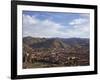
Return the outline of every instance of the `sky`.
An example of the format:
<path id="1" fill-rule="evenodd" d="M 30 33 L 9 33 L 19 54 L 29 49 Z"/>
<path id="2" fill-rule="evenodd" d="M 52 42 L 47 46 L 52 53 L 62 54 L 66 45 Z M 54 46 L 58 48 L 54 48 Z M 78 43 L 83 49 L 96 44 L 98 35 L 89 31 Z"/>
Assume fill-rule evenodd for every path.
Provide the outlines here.
<path id="1" fill-rule="evenodd" d="M 22 15 L 23 15 L 22 19 L 23 37 L 30 36 L 35 37 L 39 37 L 43 38 L 41 37 L 50 38 L 58 37 L 63 38 L 70 38 L 74 37 L 81 38 L 89 38 L 90 36 L 89 37 L 90 33 L 90 15 L 87 13 L 75 13 L 59 12 L 45 12 L 41 11 L 43 12 L 39 11 L 23 11 Z"/>

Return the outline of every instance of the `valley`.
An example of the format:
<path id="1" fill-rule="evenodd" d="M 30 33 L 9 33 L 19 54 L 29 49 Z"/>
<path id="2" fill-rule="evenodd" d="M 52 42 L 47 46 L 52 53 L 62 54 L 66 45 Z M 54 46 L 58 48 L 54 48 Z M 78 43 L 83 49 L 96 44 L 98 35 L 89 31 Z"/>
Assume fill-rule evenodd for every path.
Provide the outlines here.
<path id="1" fill-rule="evenodd" d="M 89 64 L 89 39 L 87 38 L 39 38 L 31 37 L 27 36 L 29 37 L 24 37 L 23 40 L 23 67 L 24 69 L 31 68 L 40 68 L 57 67 L 62 67 L 67 66 L 65 67 L 74 66 L 88 66 Z"/>

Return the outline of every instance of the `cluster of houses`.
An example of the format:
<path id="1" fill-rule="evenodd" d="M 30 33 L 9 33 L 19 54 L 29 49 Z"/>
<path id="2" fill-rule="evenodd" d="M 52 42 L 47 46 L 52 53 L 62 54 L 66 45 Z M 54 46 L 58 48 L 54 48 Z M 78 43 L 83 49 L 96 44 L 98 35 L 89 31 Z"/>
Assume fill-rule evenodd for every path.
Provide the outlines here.
<path id="1" fill-rule="evenodd" d="M 34 61 L 36 63 L 37 62 L 41 62 L 46 64 L 47 63 L 51 65 L 51 64 L 55 64 L 59 66 L 76 66 L 80 65 L 78 66 L 83 65 L 88 65 L 89 63 L 88 59 L 87 58 L 85 59 L 86 58 L 82 59 L 82 57 L 86 56 L 85 57 L 88 55 L 78 55 L 78 54 L 74 52 L 69 52 L 65 50 L 67 49 L 61 48 L 56 49 L 58 48 L 49 49 L 51 48 L 46 49 L 42 48 L 38 48 L 36 49 L 31 49 L 27 51 L 28 50 L 24 50 L 23 61 L 25 63 L 30 63 L 34 64 Z"/>

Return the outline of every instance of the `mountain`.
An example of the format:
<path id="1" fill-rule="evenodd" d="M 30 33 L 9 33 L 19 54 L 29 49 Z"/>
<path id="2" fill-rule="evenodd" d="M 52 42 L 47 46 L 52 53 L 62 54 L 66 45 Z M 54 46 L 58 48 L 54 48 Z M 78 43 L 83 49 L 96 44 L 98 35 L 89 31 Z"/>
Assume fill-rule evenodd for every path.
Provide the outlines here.
<path id="1" fill-rule="evenodd" d="M 73 45 L 78 44 L 82 45 L 87 44 L 89 44 L 89 39 L 87 38 L 70 38 L 66 39 L 63 39 L 61 40 L 67 44 Z"/>
<path id="2" fill-rule="evenodd" d="M 24 37 L 23 39 L 23 43 L 30 45 L 33 44 L 43 42 L 47 40 L 44 38 L 35 38 L 28 36 L 29 37 Z"/>
<path id="3" fill-rule="evenodd" d="M 78 47 L 87 47 L 88 49 L 89 45 L 89 39 L 87 38 L 40 38 L 28 37 L 24 37 L 23 39 L 23 43 L 28 45 L 29 46 L 33 48 L 65 48 Z"/>

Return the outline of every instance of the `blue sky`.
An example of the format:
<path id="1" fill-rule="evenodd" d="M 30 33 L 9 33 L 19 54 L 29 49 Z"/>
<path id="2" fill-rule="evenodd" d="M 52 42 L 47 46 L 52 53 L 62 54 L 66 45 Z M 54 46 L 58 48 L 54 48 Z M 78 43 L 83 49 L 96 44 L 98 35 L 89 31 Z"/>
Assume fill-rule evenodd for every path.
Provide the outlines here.
<path id="1" fill-rule="evenodd" d="M 83 13 L 68 13 L 64 12 L 66 13 L 62 12 L 64 13 L 60 12 L 47 12 L 31 11 L 23 11 L 23 34 L 24 38 L 26 36 L 41 37 L 60 37 L 64 38 L 75 37 L 85 38 L 89 38 L 90 28 L 90 19 L 89 21 L 90 17 L 89 14 Z"/>

